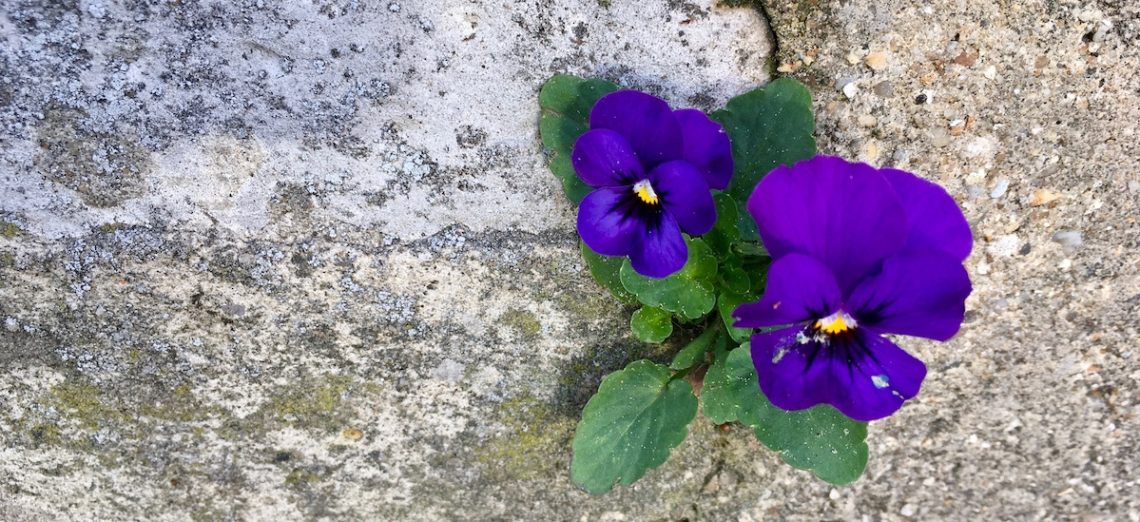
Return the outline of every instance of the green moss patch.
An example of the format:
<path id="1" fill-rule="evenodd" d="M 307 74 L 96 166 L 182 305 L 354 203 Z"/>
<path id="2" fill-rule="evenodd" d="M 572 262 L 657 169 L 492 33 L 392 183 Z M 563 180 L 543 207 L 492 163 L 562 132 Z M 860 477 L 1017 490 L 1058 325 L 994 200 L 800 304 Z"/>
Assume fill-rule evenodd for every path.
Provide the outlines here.
<path id="1" fill-rule="evenodd" d="M 575 419 L 557 414 L 550 408 L 530 394 L 525 394 L 502 403 L 497 409 L 497 421 L 506 427 L 504 433 L 489 440 L 475 449 L 475 461 L 498 480 L 527 480 L 562 473 L 566 465 L 565 459 L 556 457 L 566 452 L 575 424 Z"/>

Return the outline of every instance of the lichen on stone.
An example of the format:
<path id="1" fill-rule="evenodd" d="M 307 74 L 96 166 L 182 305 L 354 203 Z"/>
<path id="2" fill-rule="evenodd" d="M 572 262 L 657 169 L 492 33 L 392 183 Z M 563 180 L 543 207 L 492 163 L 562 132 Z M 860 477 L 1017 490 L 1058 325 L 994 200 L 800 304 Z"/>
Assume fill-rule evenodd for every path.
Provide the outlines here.
<path id="1" fill-rule="evenodd" d="M 496 480 L 532 480 L 564 473 L 568 460 L 568 446 L 576 421 L 573 417 L 559 414 L 551 410 L 545 403 L 528 393 L 523 393 L 504 402 L 498 406 L 495 421 L 503 426 L 497 434 L 475 448 L 474 458 L 488 474 Z M 567 458 L 556 458 L 560 454 Z"/>
<path id="2" fill-rule="evenodd" d="M 60 107 L 50 107 L 45 112 L 45 117 L 39 125 L 38 139 L 41 152 L 37 157 L 37 166 L 44 175 L 70 189 L 77 191 L 87 204 L 96 207 L 112 207 L 143 193 L 145 176 L 154 168 L 149 153 L 128 130 L 105 131 L 93 129 L 86 120 L 86 114 L 78 110 Z"/>
<path id="3" fill-rule="evenodd" d="M 8 221 L 0 220 L 0 237 L 8 239 L 12 239 L 22 234 L 23 230 L 16 224 Z"/>
<path id="4" fill-rule="evenodd" d="M 122 411 L 111 404 L 104 398 L 101 390 L 91 384 L 70 382 L 65 382 L 51 388 L 48 405 L 58 410 L 67 420 L 76 422 L 82 428 L 91 431 L 96 430 L 107 425 L 120 422 L 128 418 Z"/>
<path id="5" fill-rule="evenodd" d="M 532 339 L 537 336 L 541 329 L 541 324 L 536 316 L 532 312 L 517 308 L 510 308 L 500 316 L 499 321 L 510 328 L 518 334 L 528 339 Z"/>
<path id="6" fill-rule="evenodd" d="M 276 425 L 297 427 L 335 433 L 342 431 L 353 417 L 356 405 L 351 396 L 374 390 L 374 386 L 358 384 L 351 376 L 326 374 L 317 377 L 301 379 L 298 383 L 278 386 L 268 394 L 268 401 L 244 423 L 248 425 L 252 421 L 256 420 L 261 423 L 259 429 L 269 429 Z"/>

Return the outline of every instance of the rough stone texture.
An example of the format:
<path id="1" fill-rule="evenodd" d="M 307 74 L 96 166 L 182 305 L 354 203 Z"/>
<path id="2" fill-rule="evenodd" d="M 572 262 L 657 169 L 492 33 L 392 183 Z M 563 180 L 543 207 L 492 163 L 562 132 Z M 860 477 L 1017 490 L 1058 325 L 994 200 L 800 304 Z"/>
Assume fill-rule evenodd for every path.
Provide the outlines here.
<path id="1" fill-rule="evenodd" d="M 451 519 L 667 520 L 858 519 L 1140 519 L 1137 326 L 1140 309 L 1140 146 L 1140 10 L 1133 2 L 995 1 L 874 2 L 772 1 L 766 4 L 778 46 L 774 63 L 767 23 L 755 9 L 682 2 L 330 1 L 1 1 L 0 10 L 0 520 Z M 907 342 L 932 368 L 921 396 L 894 417 L 872 425 L 869 473 L 852 487 L 833 488 L 785 466 L 742 429 L 716 430 L 700 420 L 669 462 L 633 486 L 591 498 L 568 481 L 569 439 L 582 406 L 604 374 L 642 356 L 667 357 L 667 350 L 636 343 L 627 332 L 628 312 L 590 281 L 577 254 L 572 210 L 545 168 L 537 135 L 537 88 L 556 71 L 600 76 L 662 95 L 676 104 L 710 109 L 767 78 L 775 67 L 806 82 L 815 94 L 820 150 L 907 168 L 942 183 L 959 199 L 977 234 L 969 264 L 976 285 L 963 333 L 949 344 Z"/>
<path id="2" fill-rule="evenodd" d="M 677 104 L 711 108 L 770 77 L 771 37 L 759 11 L 689 3 L 437 1 L 411 2 L 2 2 L 0 57 L 0 231 L 0 519 L 449 519 L 540 518 L 554 512 L 591 518 L 618 509 L 639 517 L 687 516 L 720 456 L 707 448 L 722 437 L 706 426 L 673 463 L 638 487 L 592 499 L 568 483 L 569 439 L 582 406 L 603 375 L 650 350 L 628 337 L 628 313 L 591 281 L 579 258 L 571 208 L 545 164 L 537 134 L 537 88 L 556 71 L 598 76 L 659 93 Z M 746 446 L 747 437 L 723 443 Z"/>
<path id="3" fill-rule="evenodd" d="M 947 344 L 910 342 L 931 368 L 919 399 L 870 431 L 872 459 L 867 477 L 830 502 L 819 495 L 806 502 L 760 503 L 747 512 L 755 518 L 796 515 L 817 510 L 838 518 L 1002 520 L 1040 519 L 1140 520 L 1140 408 L 1137 316 L 1140 312 L 1140 73 L 1140 3 L 1110 0 L 1095 2 L 1046 1 L 826 2 L 775 0 L 768 6 L 778 41 L 778 68 L 807 82 L 815 97 L 820 150 L 911 170 L 941 183 L 959 200 L 976 234 L 975 251 L 967 263 L 975 285 L 963 331 Z M 819 494 L 819 488 L 785 490 L 800 498 Z"/>

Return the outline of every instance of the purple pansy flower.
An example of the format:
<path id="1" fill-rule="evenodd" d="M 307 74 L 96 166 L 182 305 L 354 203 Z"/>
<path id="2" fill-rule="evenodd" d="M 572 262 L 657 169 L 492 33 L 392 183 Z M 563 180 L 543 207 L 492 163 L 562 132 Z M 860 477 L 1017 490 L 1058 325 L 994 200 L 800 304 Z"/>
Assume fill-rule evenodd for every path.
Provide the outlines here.
<path id="1" fill-rule="evenodd" d="M 964 316 L 964 302 L 972 288 L 963 262 L 972 248 L 972 235 L 963 215 L 945 189 L 902 170 L 877 168 L 821 155 L 790 166 L 777 167 L 760 182 L 748 201 L 748 210 L 756 220 L 760 236 L 774 260 L 769 270 L 766 290 L 760 302 L 742 305 L 735 310 L 736 326 L 748 328 L 788 326 L 752 335 L 751 350 L 761 389 L 773 404 L 785 410 L 798 410 L 828 403 L 850 418 L 866 421 L 887 417 L 918 392 L 926 373 L 925 365 L 882 335 L 895 334 L 947 340 L 957 333 Z"/>
<path id="2" fill-rule="evenodd" d="M 709 231 L 716 222 L 715 204 L 709 189 L 724 189 L 730 181 L 733 167 L 730 142 L 722 127 L 696 109 L 672 110 L 664 100 L 637 91 L 625 90 L 608 94 L 597 101 L 590 115 L 590 129 L 576 140 L 571 157 L 575 171 L 586 184 L 596 189 L 580 203 L 577 228 L 584 242 L 597 253 L 610 256 L 629 256 L 633 268 L 642 275 L 661 278 L 680 270 L 687 260 L 687 247 L 682 234 L 700 235 Z"/>

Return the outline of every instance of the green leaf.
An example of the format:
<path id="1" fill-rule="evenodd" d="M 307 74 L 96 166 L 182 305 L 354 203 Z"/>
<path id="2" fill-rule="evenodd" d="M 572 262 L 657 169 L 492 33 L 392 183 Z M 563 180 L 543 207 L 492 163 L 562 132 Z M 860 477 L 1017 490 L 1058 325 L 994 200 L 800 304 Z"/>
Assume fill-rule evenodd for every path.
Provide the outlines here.
<path id="1" fill-rule="evenodd" d="M 741 260 L 734 256 L 730 256 L 723 261 L 719 269 L 721 287 L 727 291 L 740 294 L 749 292 L 752 287 L 752 279 L 742 265 Z"/>
<path id="2" fill-rule="evenodd" d="M 721 267 L 721 291 L 718 296 L 717 305 L 718 311 L 731 339 L 737 343 L 747 342 L 752 330 L 732 327 L 735 321 L 731 314 L 739 304 L 757 301 L 763 293 L 766 282 L 767 272 L 770 262 L 770 258 L 747 257 L 742 261 L 735 257 L 729 257 Z M 738 246 L 752 243 L 737 243 Z"/>
<path id="3" fill-rule="evenodd" d="M 660 343 L 670 336 L 673 330 L 672 316 L 670 312 L 657 308 L 646 306 L 636 311 L 631 318 L 631 328 L 635 336 L 640 340 L 647 343 Z"/>
<path id="4" fill-rule="evenodd" d="M 688 433 L 687 426 L 696 415 L 697 401 L 688 382 L 683 379 L 671 379 L 671 372 L 664 366 L 645 360 L 639 360 L 603 379 L 598 391 L 587 404 L 574 436 L 571 475 L 573 481 L 591 493 L 598 494 L 610 490 L 616 481 L 626 486 L 639 479 L 646 471 L 663 463 L 672 449 L 681 443 Z"/>
<path id="5" fill-rule="evenodd" d="M 731 139 L 734 164 L 734 177 L 726 192 L 743 208 L 759 180 L 777 166 L 809 158 L 815 154 L 814 125 L 809 91 L 798 81 L 787 77 L 774 80 L 765 86 L 730 99 L 725 108 L 712 114 L 710 118 L 722 124 Z M 756 239 L 755 224 L 748 213 L 742 212 L 738 221 L 745 239 Z"/>
<path id="6" fill-rule="evenodd" d="M 738 212 L 736 204 L 728 194 L 720 193 L 714 196 L 717 214 L 717 220 L 712 230 L 701 237 L 721 259 L 731 255 L 733 244 L 739 240 L 740 234 L 737 226 L 738 218 Z"/>
<path id="7" fill-rule="evenodd" d="M 588 268 L 591 274 L 598 283 L 609 291 L 622 302 L 628 304 L 637 304 L 637 298 L 622 285 L 619 274 L 623 261 L 622 257 L 603 256 L 592 251 L 584 242 L 580 242 L 580 250 Z"/>
<path id="8" fill-rule="evenodd" d="M 617 85 L 603 80 L 585 79 L 569 75 L 556 75 L 545 83 L 538 94 L 541 113 L 540 132 L 543 146 L 553 152 L 548 167 L 562 183 L 564 192 L 571 201 L 577 204 L 591 189 L 577 177 L 570 160 L 570 153 L 577 138 L 589 128 L 588 120 L 590 111 L 597 100 L 604 95 L 617 90 Z"/>
<path id="9" fill-rule="evenodd" d="M 830 406 L 822 405 L 805 410 L 793 412 L 784 411 L 765 401 L 758 423 L 754 428 L 757 438 L 769 448 L 779 452 L 782 460 L 793 467 L 810 471 L 824 481 L 838 485 L 851 483 L 862 475 L 868 461 L 868 447 L 865 441 L 867 433 L 867 423 L 851 420 Z"/>
<path id="10" fill-rule="evenodd" d="M 642 276 L 633 269 L 628 259 L 623 264 L 620 271 L 620 279 L 623 286 L 645 304 L 675 313 L 686 319 L 692 320 L 701 317 L 712 309 L 715 303 L 715 293 L 714 288 L 717 265 L 716 259 L 707 245 L 699 239 L 687 239 L 688 249 L 688 258 L 684 267 L 676 273 L 666 278 L 658 279 Z"/>
<path id="11" fill-rule="evenodd" d="M 769 448 L 779 453 L 783 461 L 794 467 L 811 471 L 822 480 L 837 485 L 852 482 L 861 475 L 866 465 L 868 455 L 866 423 L 851 420 L 829 406 L 823 405 L 804 410 L 791 412 L 780 409 L 771 404 L 759 389 L 755 369 L 752 363 L 749 344 L 745 344 L 718 357 L 705 375 L 701 398 L 702 412 L 714 422 L 723 423 L 737 420 L 754 429 L 757 438 Z"/>
<path id="12" fill-rule="evenodd" d="M 704 355 L 717 339 L 722 331 L 722 329 L 715 325 L 705 330 L 703 333 L 691 341 L 676 354 L 670 366 L 674 370 L 685 370 L 694 366 L 704 360 Z"/>
<path id="13" fill-rule="evenodd" d="M 754 258 L 745 258 L 742 263 L 743 269 L 749 276 L 750 282 L 749 290 L 744 295 L 750 300 L 757 300 L 764 292 L 766 287 L 768 271 L 772 262 L 770 257 Z"/>
<path id="14" fill-rule="evenodd" d="M 746 342 L 751 334 L 753 330 L 742 328 L 735 328 L 732 326 L 735 321 L 731 314 L 739 304 L 754 301 L 758 299 L 748 294 L 740 294 L 729 291 L 724 291 L 718 297 L 717 308 L 731 339 L 737 343 Z"/>
<path id="15" fill-rule="evenodd" d="M 755 371 L 751 366 L 751 360 L 748 356 L 747 367 L 741 365 L 740 354 L 748 345 L 746 344 L 731 351 L 721 351 L 717 353 L 713 363 L 705 375 L 700 400 L 701 410 L 703 414 L 716 424 L 723 424 L 741 420 L 758 418 L 756 411 L 764 399 L 756 382 Z"/>

